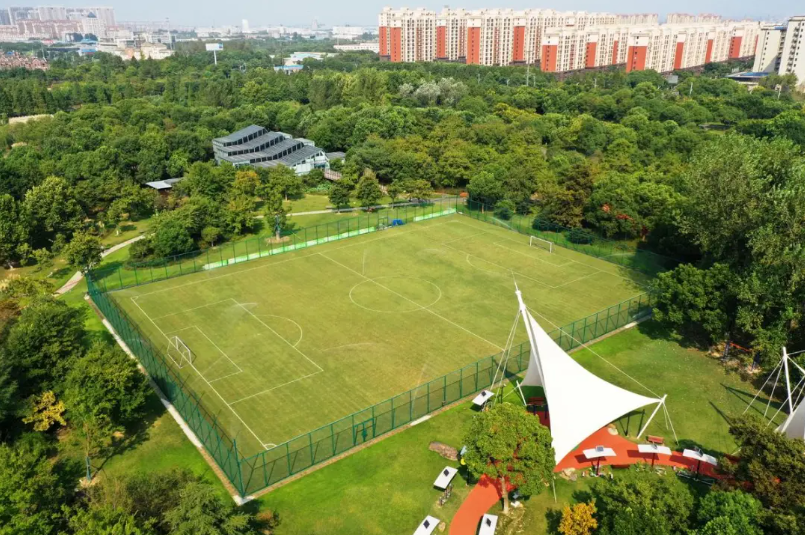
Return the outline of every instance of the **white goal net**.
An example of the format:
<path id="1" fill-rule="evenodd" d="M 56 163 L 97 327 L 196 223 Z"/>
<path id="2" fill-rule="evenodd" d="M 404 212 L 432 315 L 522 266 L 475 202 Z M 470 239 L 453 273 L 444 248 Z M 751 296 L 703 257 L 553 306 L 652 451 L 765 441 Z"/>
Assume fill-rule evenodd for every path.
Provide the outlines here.
<path id="1" fill-rule="evenodd" d="M 178 368 L 182 368 L 187 364 L 193 365 L 193 353 L 185 343 L 177 336 L 173 336 L 169 338 L 167 354 Z"/>
<path id="2" fill-rule="evenodd" d="M 534 236 L 530 236 L 529 244 L 531 247 L 535 247 L 546 250 L 551 253 L 553 252 L 553 243 L 547 240 Z"/>

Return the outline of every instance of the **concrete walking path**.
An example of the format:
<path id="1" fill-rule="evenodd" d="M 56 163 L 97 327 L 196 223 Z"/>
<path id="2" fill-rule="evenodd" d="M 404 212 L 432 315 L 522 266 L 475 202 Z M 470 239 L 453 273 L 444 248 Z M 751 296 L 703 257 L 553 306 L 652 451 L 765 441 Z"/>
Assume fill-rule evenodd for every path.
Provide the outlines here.
<path id="1" fill-rule="evenodd" d="M 60 296 L 66 293 L 76 286 L 80 282 L 83 277 L 83 273 L 81 271 L 77 271 L 65 284 L 54 293 L 55 296 Z M 107 249 L 101 253 L 101 257 L 103 258 L 131 244 L 144 238 L 144 235 L 140 235 L 118 244 Z"/>

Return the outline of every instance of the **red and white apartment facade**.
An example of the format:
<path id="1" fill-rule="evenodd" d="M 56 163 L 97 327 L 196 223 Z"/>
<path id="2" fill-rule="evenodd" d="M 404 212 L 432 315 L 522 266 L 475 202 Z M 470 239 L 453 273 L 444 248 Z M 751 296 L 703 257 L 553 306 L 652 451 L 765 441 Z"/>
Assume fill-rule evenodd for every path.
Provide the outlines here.
<path id="1" fill-rule="evenodd" d="M 445 8 L 441 13 L 423 9 L 394 9 L 386 7 L 379 15 L 379 54 L 394 62 L 435 61 L 453 61 L 484 65 L 539 64 L 544 72 L 559 72 L 624 64 L 627 71 L 649 69 L 665 72 L 754 54 L 761 24 L 754 21 L 725 21 L 714 15 L 695 16 L 680 14 L 669 15 L 670 23 L 659 24 L 657 14 L 618 15 L 610 13 L 564 12 L 542 9 L 516 11 L 509 9 L 485 9 L 472 11 Z"/>

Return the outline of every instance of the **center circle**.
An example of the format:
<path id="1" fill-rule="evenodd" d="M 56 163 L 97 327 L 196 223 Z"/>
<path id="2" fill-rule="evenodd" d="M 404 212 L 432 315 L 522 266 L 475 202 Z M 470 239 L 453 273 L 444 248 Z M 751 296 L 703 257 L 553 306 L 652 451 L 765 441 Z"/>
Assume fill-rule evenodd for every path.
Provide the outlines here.
<path id="1" fill-rule="evenodd" d="M 394 313 L 413 312 L 426 309 L 440 300 L 443 295 L 438 285 L 428 280 L 414 277 L 396 276 L 383 276 L 363 281 L 353 286 L 349 293 L 350 300 L 357 306 L 373 312 L 386 313 Z"/>

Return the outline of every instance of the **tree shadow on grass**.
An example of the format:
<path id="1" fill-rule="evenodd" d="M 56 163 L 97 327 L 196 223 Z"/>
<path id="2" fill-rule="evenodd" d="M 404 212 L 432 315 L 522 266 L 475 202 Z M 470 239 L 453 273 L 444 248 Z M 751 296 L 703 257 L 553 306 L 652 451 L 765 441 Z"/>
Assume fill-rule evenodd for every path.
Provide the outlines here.
<path id="1" fill-rule="evenodd" d="M 730 394 L 736 397 L 746 404 L 749 409 L 747 412 L 761 418 L 767 418 L 769 413 L 773 414 L 783 407 L 785 402 L 781 400 L 770 399 L 770 393 L 763 391 L 764 396 L 758 396 L 754 403 L 752 402 L 756 394 L 752 393 L 729 386 L 722 383 L 722 387 Z M 758 385 L 759 388 L 763 385 Z M 768 412 L 766 408 L 768 405 Z M 784 392 L 784 388 L 781 390 Z"/>
<path id="2" fill-rule="evenodd" d="M 650 320 L 640 323 L 637 327 L 638 331 L 653 340 L 660 340 L 673 342 L 684 348 L 705 351 L 710 347 L 709 341 L 693 331 L 675 329 L 665 324 L 655 320 Z"/>
<path id="3" fill-rule="evenodd" d="M 166 410 L 156 393 L 151 392 L 147 398 L 143 416 L 140 420 L 126 428 L 122 437 L 114 439 L 112 445 L 107 452 L 107 454 L 95 468 L 98 471 L 102 470 L 108 461 L 114 457 L 125 453 L 135 449 L 150 438 L 150 430 L 154 424 L 166 411 Z"/>

